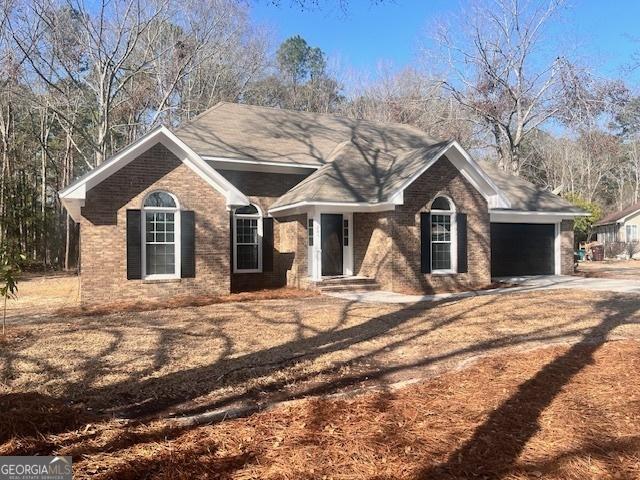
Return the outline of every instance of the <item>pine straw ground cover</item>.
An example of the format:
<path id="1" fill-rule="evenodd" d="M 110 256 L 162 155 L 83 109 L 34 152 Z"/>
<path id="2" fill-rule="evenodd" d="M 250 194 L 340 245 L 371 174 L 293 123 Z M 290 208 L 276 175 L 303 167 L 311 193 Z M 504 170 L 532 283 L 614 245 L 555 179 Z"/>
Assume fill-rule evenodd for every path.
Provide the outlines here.
<path id="1" fill-rule="evenodd" d="M 86 424 L 71 416 L 77 430 L 12 439 L 0 448 L 0 454 L 54 453 L 74 456 L 74 479 L 130 479 L 144 478 L 171 479 L 221 478 L 254 479 L 404 479 L 459 478 L 640 479 L 640 382 L 636 381 L 640 365 L 640 343 L 628 340 L 595 344 L 587 342 L 571 346 L 565 345 L 486 357 L 460 370 L 450 372 L 419 384 L 343 398 L 303 400 L 246 418 L 186 429 L 161 421 L 124 425 L 113 420 Z"/>
<path id="2" fill-rule="evenodd" d="M 327 297 L 261 300 L 152 311 L 70 316 L 60 314 L 60 302 L 21 297 L 29 306 L 10 321 L 10 336 L 0 344 L 0 454 L 72 453 L 85 477 L 94 472 L 117 478 L 148 476 L 181 477 L 173 468 L 184 462 L 183 478 L 199 478 L 198 468 L 224 472 L 235 469 L 237 478 L 309 478 L 322 478 L 321 471 L 348 478 L 372 478 L 374 469 L 384 478 L 402 476 L 384 465 L 407 465 L 406 476 L 414 475 L 419 465 L 460 458 L 466 466 L 498 452 L 518 461 L 538 439 L 537 424 L 555 432 L 528 462 L 536 468 L 552 457 L 567 479 L 574 458 L 597 463 L 594 478 L 605 468 L 626 467 L 633 473 L 619 478 L 637 478 L 632 468 L 635 440 L 626 436 L 627 428 L 640 431 L 631 409 L 640 407 L 635 390 L 638 384 L 635 342 L 628 340 L 628 351 L 615 352 L 627 343 L 615 342 L 594 350 L 606 339 L 640 339 L 640 297 L 565 290 L 480 297 L 407 306 L 362 304 Z M 406 390 L 409 414 L 385 426 L 374 443 L 365 448 L 354 432 L 374 427 L 376 414 L 360 402 L 386 402 L 403 412 L 401 391 L 337 401 L 314 401 L 211 427 L 183 428 L 158 419 L 180 414 L 195 414 L 214 408 L 315 396 L 373 386 L 380 388 L 400 380 L 431 377 L 464 365 L 467 361 L 503 353 L 502 360 L 491 360 L 461 384 L 461 371 Z M 570 421 L 544 423 L 545 416 L 586 372 L 607 377 L 609 383 L 585 382 L 589 396 L 576 395 L 557 415 Z M 403 434 L 414 417 L 418 430 L 428 427 L 414 444 L 401 444 L 409 457 L 384 455 L 394 445 L 391 433 Z M 278 448 L 296 437 L 296 424 L 305 430 L 297 444 L 305 459 Z M 628 443 L 632 453 L 611 453 L 617 460 L 599 460 L 605 447 L 622 451 Z M 565 345 L 541 351 L 531 349 L 578 342 L 579 348 L 564 358 Z M 430 446 L 412 463 L 409 454 L 423 442 Z M 344 449 L 341 463 L 321 453 Z M 477 426 L 487 424 L 478 429 L 478 440 L 463 446 Z M 142 423 L 128 424 L 113 418 L 134 418 Z M 430 390 L 442 392 L 439 397 L 429 397 Z M 384 427 L 384 410 L 376 423 Z M 425 478 L 443 476 L 429 471 Z"/>
<path id="3" fill-rule="evenodd" d="M 406 306 L 365 304 L 326 297 L 262 300 L 152 311 L 72 316 L 48 313 L 15 317 L 9 327 L 10 337 L 0 345 L 0 395 L 37 395 L 102 414 L 131 418 L 192 414 L 218 408 L 303 397 L 351 389 L 356 386 L 381 384 L 436 374 L 469 359 L 507 349 L 523 349 L 586 338 L 640 338 L 640 302 L 637 296 L 571 291 L 550 291 L 470 298 Z"/>

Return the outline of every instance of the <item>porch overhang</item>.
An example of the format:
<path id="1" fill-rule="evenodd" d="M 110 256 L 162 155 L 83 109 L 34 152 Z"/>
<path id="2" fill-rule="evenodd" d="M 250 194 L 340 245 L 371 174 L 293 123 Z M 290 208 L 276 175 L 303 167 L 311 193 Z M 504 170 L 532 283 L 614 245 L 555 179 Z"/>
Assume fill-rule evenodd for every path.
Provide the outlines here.
<path id="1" fill-rule="evenodd" d="M 391 211 L 395 210 L 395 206 L 402 203 L 390 202 L 373 203 L 359 202 L 324 202 L 304 201 L 300 202 L 269 209 L 269 214 L 275 217 L 279 217 L 298 214 L 307 213 L 316 209 L 325 209 L 337 213 L 375 212 Z"/>

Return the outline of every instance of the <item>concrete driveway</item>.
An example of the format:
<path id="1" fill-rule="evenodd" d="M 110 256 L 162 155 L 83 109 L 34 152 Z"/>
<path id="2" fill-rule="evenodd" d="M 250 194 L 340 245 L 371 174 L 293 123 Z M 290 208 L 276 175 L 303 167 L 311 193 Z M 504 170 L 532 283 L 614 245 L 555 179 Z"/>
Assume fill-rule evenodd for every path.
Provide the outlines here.
<path id="1" fill-rule="evenodd" d="M 547 276 L 513 277 L 506 277 L 495 279 L 500 282 L 514 286 L 477 291 L 431 295 L 407 295 L 384 291 L 348 292 L 325 293 L 329 295 L 348 300 L 377 303 L 388 303 L 407 304 L 428 301 L 436 301 L 444 299 L 469 297 L 487 295 L 496 295 L 527 291 L 537 291 L 559 289 L 574 289 L 584 291 L 606 291 L 620 293 L 640 294 L 640 280 L 620 279 L 589 278 L 574 276 L 549 275 Z"/>

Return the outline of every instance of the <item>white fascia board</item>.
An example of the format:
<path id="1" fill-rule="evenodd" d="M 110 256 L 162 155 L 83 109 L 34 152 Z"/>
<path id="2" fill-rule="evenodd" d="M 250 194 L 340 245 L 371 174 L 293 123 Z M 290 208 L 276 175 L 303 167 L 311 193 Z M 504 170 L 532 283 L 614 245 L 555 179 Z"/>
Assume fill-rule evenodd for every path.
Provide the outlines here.
<path id="1" fill-rule="evenodd" d="M 399 195 L 430 168 L 444 155 L 451 149 L 458 153 L 457 157 L 448 158 L 461 173 L 483 196 L 488 203 L 490 208 L 508 208 L 511 206 L 508 199 L 493 181 L 471 157 L 459 144 L 457 141 L 452 141 L 445 146 L 428 162 L 416 173 L 404 182 L 397 192 L 392 195 L 392 199 L 400 198 Z"/>
<path id="2" fill-rule="evenodd" d="M 250 203 L 247 197 L 197 155 L 194 151 L 164 126 L 159 126 L 137 140 L 116 154 L 101 165 L 92 170 L 58 194 L 63 203 L 65 199 L 85 200 L 88 191 L 128 164 L 157 143 L 161 143 L 210 185 L 225 197 L 227 206 L 246 205 Z"/>
<path id="3" fill-rule="evenodd" d="M 627 220 L 632 217 L 636 216 L 640 211 L 640 209 L 638 210 L 637 210 L 616 221 L 615 223 L 626 223 Z M 614 223 L 613 221 L 612 223 Z"/>
<path id="4" fill-rule="evenodd" d="M 269 214 L 276 216 L 280 215 L 296 213 L 308 212 L 317 207 L 323 209 L 323 211 L 331 210 L 337 212 L 372 212 L 391 211 L 395 209 L 395 204 L 386 202 L 373 204 L 365 202 L 324 202 L 305 201 L 269 209 Z"/>
<path id="5" fill-rule="evenodd" d="M 162 125 L 152 130 L 117 153 L 97 167 L 91 170 L 58 193 L 60 198 L 84 198 L 84 194 L 91 188 L 127 164 L 142 152 L 149 148 L 148 144 L 159 135 Z"/>
<path id="6" fill-rule="evenodd" d="M 490 208 L 510 208 L 511 204 L 507 197 L 495 183 L 480 166 L 457 141 L 453 141 L 446 150 L 443 155 L 451 148 L 454 148 L 466 161 L 468 165 L 472 168 L 472 172 L 468 172 L 467 170 L 456 165 L 460 170 L 468 181 L 470 181 L 482 194 L 482 189 L 475 184 L 476 180 L 473 174 L 478 175 L 482 181 L 486 182 L 486 183 L 494 193 L 494 195 L 489 194 L 487 200 L 490 204 Z"/>
<path id="7" fill-rule="evenodd" d="M 556 223 L 566 219 L 567 220 L 571 220 L 577 217 L 586 216 L 590 215 L 587 213 L 565 212 L 524 211 L 520 211 L 490 210 L 490 222 L 507 223 Z"/>
<path id="8" fill-rule="evenodd" d="M 206 163 L 203 159 L 166 127 L 161 127 L 169 142 L 168 145 L 163 139 L 162 143 L 186 164 L 192 168 L 197 174 L 218 191 L 225 196 L 226 200 L 227 206 L 245 206 L 251 203 L 247 197 L 225 178 L 213 168 Z"/>
<path id="9" fill-rule="evenodd" d="M 400 190 L 392 195 L 389 200 L 389 202 L 395 205 L 403 205 L 404 203 L 404 190 Z"/>

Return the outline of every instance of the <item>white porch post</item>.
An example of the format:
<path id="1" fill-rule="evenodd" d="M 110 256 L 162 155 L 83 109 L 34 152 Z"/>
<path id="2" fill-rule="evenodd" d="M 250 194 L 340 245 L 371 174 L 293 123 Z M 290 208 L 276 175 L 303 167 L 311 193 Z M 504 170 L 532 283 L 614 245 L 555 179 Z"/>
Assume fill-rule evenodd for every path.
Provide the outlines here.
<path id="1" fill-rule="evenodd" d="M 321 281 L 321 228 L 320 215 L 316 208 L 311 207 L 307 213 L 307 223 L 310 219 L 313 223 L 313 246 L 308 246 L 308 267 L 309 275 L 313 281 Z"/>

